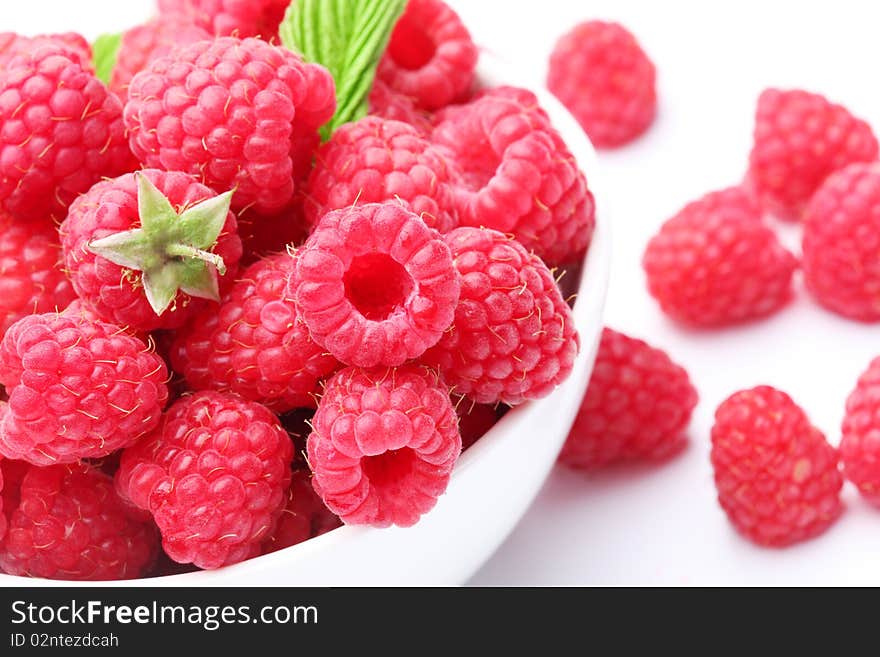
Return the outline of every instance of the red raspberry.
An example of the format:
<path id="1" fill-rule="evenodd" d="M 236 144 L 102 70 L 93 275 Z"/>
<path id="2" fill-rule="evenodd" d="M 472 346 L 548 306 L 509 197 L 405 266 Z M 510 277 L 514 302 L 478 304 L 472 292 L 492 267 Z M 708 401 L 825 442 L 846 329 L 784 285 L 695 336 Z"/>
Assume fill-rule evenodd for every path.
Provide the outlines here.
<path id="1" fill-rule="evenodd" d="M 840 515 L 842 506 L 839 495 L 842 484 L 837 451 L 827 443 L 823 434 L 811 425 L 806 415 L 786 394 L 766 385 L 734 394 L 718 407 L 712 432 L 711 457 L 720 504 L 737 530 L 757 544 L 780 547 L 816 536 L 826 530 Z"/>
<path id="2" fill-rule="evenodd" d="M 60 221 L 72 200 L 104 176 L 115 176 L 133 167 L 132 156 L 125 139 L 121 103 L 93 74 L 82 67 L 68 48 L 48 45 L 15 57 L 0 74 L 0 201 L 9 213 L 20 219 L 43 219 L 49 216 Z"/>
<path id="3" fill-rule="evenodd" d="M 132 28 L 123 33 L 109 85 L 110 89 L 124 102 L 128 93 L 128 87 L 134 75 L 146 68 L 149 63 L 158 58 L 168 55 L 174 48 L 213 38 L 211 33 L 198 26 L 181 22 L 178 18 L 165 16 L 152 19 L 146 23 Z"/>
<path id="4" fill-rule="evenodd" d="M 457 14 L 442 0 L 409 0 L 406 9 L 394 28 L 387 50 L 378 67 L 377 78 L 394 90 L 413 99 L 421 109 L 435 110 L 460 99 L 471 87 L 474 81 L 478 52 L 469 32 Z"/>
<path id="5" fill-rule="evenodd" d="M 880 406 L 880 358 L 875 358 L 859 379 L 856 386 L 847 399 L 845 416 L 842 427 L 842 436 L 839 447 L 845 477 L 854 483 L 865 498 L 874 505 L 880 506 L 880 442 L 878 428 L 878 422 Z"/>
<path id="6" fill-rule="evenodd" d="M 547 86 L 571 112 L 597 147 L 616 147 L 631 141 L 643 133 L 653 123 L 657 108 L 655 67 L 634 36 L 624 27 L 617 23 L 594 20 L 579 24 L 559 39 L 550 57 Z"/>
<path id="7" fill-rule="evenodd" d="M 177 334 L 171 353 L 172 363 L 194 390 L 230 390 L 249 400 L 260 402 L 279 413 L 299 407 L 314 407 L 319 389 L 319 382 L 338 368 L 338 362 L 311 339 L 307 328 L 300 318 L 292 299 L 285 296 L 287 282 L 294 269 L 295 261 L 288 253 L 281 253 L 259 261 L 247 269 L 224 297 L 219 308 L 208 316 L 200 315 Z"/>
<path id="8" fill-rule="evenodd" d="M 3 507 L 4 500 L 2 495 L 4 490 L 4 482 L 2 464 L 2 458 L 0 458 L 0 545 L 2 545 L 2 541 L 5 535 L 7 527 L 7 522 Z"/>
<path id="9" fill-rule="evenodd" d="M 784 218 L 799 218 L 804 207 L 813 193 L 830 174 L 852 163 L 874 161 L 878 155 L 878 143 L 870 127 L 866 122 L 855 117 L 844 107 L 830 102 L 823 96 L 799 90 L 782 91 L 777 89 L 766 89 L 758 99 L 753 145 L 750 157 L 748 179 L 767 208 Z"/>
<path id="10" fill-rule="evenodd" d="M 673 362 L 666 353 L 643 342 L 605 327 L 602 335 L 590 381 L 573 426 L 560 455 L 560 461 L 575 468 L 588 469 L 619 462 L 639 460 L 660 460 L 679 451 L 686 445 L 685 430 L 698 400 L 698 395 L 685 370 Z"/>
<path id="11" fill-rule="evenodd" d="M 429 134 L 433 127 L 430 115 L 426 112 L 418 109 L 411 98 L 395 91 L 379 80 L 375 80 L 368 98 L 369 104 L 369 114 L 390 120 L 399 121 L 412 125 L 419 133 L 425 135 Z"/>
<path id="12" fill-rule="evenodd" d="M 187 235 L 181 235 L 186 210 L 203 202 L 211 203 L 216 194 L 187 173 L 144 170 L 138 173 L 100 182 L 75 201 L 60 229 L 66 268 L 76 292 L 105 320 L 146 332 L 159 328 L 176 328 L 203 310 L 207 302 L 195 297 L 216 298 L 217 272 L 213 263 L 205 264 L 199 257 L 187 258 L 165 252 L 167 241 L 190 243 Z M 145 246 L 158 263 L 153 275 L 139 270 L 126 259 L 112 259 L 109 253 L 96 254 L 95 243 L 112 236 L 125 235 L 136 229 L 144 230 L 145 225 L 153 226 L 156 220 L 158 241 Z M 223 281 L 233 281 L 242 250 L 234 214 L 228 212 L 213 246 L 205 246 L 222 261 L 226 271 Z M 152 184 L 180 215 L 170 219 L 148 204 L 139 204 L 140 197 L 145 194 L 143 178 Z M 188 264 L 202 268 L 198 273 L 210 278 L 207 290 L 193 282 Z M 159 291 L 164 298 L 166 310 L 158 312 L 154 300 Z M 180 283 L 171 290 L 149 290 L 161 284 Z"/>
<path id="13" fill-rule="evenodd" d="M 843 316 L 867 322 L 880 320 L 880 217 L 876 208 L 880 202 L 880 165 L 858 163 L 846 167 L 828 178 L 811 199 L 804 213 L 803 248 L 804 279 L 807 287 L 822 305 Z"/>
<path id="14" fill-rule="evenodd" d="M 459 422 L 459 429 L 462 440 L 462 448 L 466 449 L 475 443 L 495 425 L 507 407 L 478 404 L 461 396 L 455 400 L 457 402 L 455 407 Z"/>
<path id="15" fill-rule="evenodd" d="M 308 222 L 314 225 L 329 211 L 360 204 L 397 200 L 404 203 L 430 226 L 441 232 L 448 232 L 457 226 L 457 219 L 453 206 L 453 184 L 457 176 L 444 157 L 409 124 L 370 116 L 361 120 L 341 126 L 319 150 L 315 167 L 310 175 L 304 207 Z"/>
<path id="16" fill-rule="evenodd" d="M 462 179 L 456 191 L 456 206 L 461 225 L 485 227 L 512 234 L 528 249 L 533 250 L 551 266 L 582 258 L 590 241 L 594 225 L 594 201 L 585 179 L 573 157 L 532 94 L 523 90 L 503 88 L 484 94 L 470 104 L 445 111 L 431 138 L 442 148 L 462 172 Z"/>
<path id="17" fill-rule="evenodd" d="M 70 580 L 113 580 L 137 578 L 145 574 L 155 561 L 158 550 L 157 533 L 153 524 L 136 516 L 114 491 L 112 479 L 95 468 L 82 463 L 44 467 L 28 466 L 21 477 L 15 506 L 5 509 L 8 519 L 8 532 L 0 547 L 0 568 L 12 575 Z"/>
<path id="18" fill-rule="evenodd" d="M 360 205 L 326 214 L 298 253 L 297 266 L 290 291 L 314 340 L 345 364 L 363 367 L 399 365 L 422 354 L 439 340 L 452 321 L 461 290 L 449 249 L 440 236 L 409 210 L 395 203 Z"/>
<path id="19" fill-rule="evenodd" d="M 236 211 L 252 205 L 263 214 L 278 211 L 290 202 L 294 192 L 294 180 L 306 174 L 318 141 L 317 129 L 332 117 L 336 108 L 333 79 L 323 67 L 307 63 L 288 49 L 256 39 L 223 38 L 191 44 L 157 59 L 131 81 L 124 115 L 132 150 L 145 166 L 187 172 L 198 176 L 207 185 L 218 190 L 234 189 L 233 206 Z"/>
<path id="20" fill-rule="evenodd" d="M 209 32 L 213 35 L 247 37 L 260 36 L 268 40 L 277 36 L 279 25 L 289 4 L 289 0 L 158 0 L 160 16 L 177 20 L 184 19 Z"/>
<path id="21" fill-rule="evenodd" d="M 461 279 L 461 296 L 452 325 L 437 345 L 427 351 L 422 361 L 439 369 L 446 383 L 458 394 L 462 394 L 479 403 L 492 404 L 501 402 L 511 405 L 546 396 L 570 374 L 578 349 L 578 339 L 570 309 L 561 296 L 550 271 L 537 256 L 531 254 L 519 243 L 496 231 L 474 228 L 459 228 L 445 237 Z"/>
<path id="22" fill-rule="evenodd" d="M 331 531 L 341 525 L 339 518 L 328 510 L 313 488 L 311 482 L 311 473 L 305 470 L 299 470 L 293 472 L 286 505 L 281 515 L 276 528 L 270 539 L 263 545 L 263 553 L 273 552 L 289 547 Z"/>
<path id="23" fill-rule="evenodd" d="M 9 394 L 9 403 L 0 405 L 0 452 L 7 458 L 24 460 L 37 465 L 73 462 L 81 458 L 100 457 L 131 444 L 157 424 L 168 397 L 166 364 L 143 342 L 114 325 L 57 313 L 26 316 L 7 331 L 0 345 L 0 380 Z"/>
<path id="24" fill-rule="evenodd" d="M 314 473 L 313 485 L 329 509 L 347 524 L 368 524 L 376 527 L 411 526 L 433 507 L 446 488 L 454 465 L 461 451 L 461 439 L 457 426 L 457 418 L 448 393 L 433 372 L 416 364 L 397 368 L 364 370 L 352 367 L 341 370 L 329 380 L 313 420 L 314 429 L 308 439 L 308 459 Z"/>
<path id="25" fill-rule="evenodd" d="M 797 266 L 796 258 L 779 243 L 773 231 L 762 222 L 760 211 L 750 195 L 741 188 L 734 187 L 710 193 L 687 205 L 664 224 L 648 244 L 643 259 L 649 290 L 667 314 L 680 321 L 699 326 L 717 326 L 769 315 L 784 305 L 791 296 L 791 278 Z"/>
<path id="26" fill-rule="evenodd" d="M 260 553 L 260 545 L 269 534 L 284 506 L 291 475 L 292 448 L 290 439 L 274 415 L 261 405 L 227 393 L 201 392 L 178 400 L 166 412 L 158 429 L 124 452 L 116 478 L 117 490 L 138 507 L 151 512 L 161 532 L 165 551 L 173 560 L 211 569 L 238 562 Z"/>
<path id="27" fill-rule="evenodd" d="M 86 71 L 94 72 L 92 48 L 89 43 L 82 35 L 73 32 L 57 34 L 40 35 L 33 37 L 29 37 L 12 32 L 2 32 L 0 36 L 0 70 L 7 68 L 14 57 L 18 55 L 30 53 L 43 46 L 60 46 L 68 50 L 67 54 Z"/>
<path id="28" fill-rule="evenodd" d="M 18 223 L 8 214 L 0 209 L 0 338 L 15 321 L 29 314 L 42 313 L 65 308 L 76 297 L 60 263 L 61 255 L 57 231 L 50 225 Z"/>

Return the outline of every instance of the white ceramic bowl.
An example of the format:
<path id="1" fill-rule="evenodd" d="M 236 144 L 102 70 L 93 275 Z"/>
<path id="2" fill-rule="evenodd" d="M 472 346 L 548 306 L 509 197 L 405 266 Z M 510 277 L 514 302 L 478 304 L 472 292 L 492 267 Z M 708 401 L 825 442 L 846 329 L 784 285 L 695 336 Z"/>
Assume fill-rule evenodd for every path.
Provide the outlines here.
<path id="1" fill-rule="evenodd" d="M 450 585 L 463 583 L 488 559 L 515 526 L 540 489 L 553 464 L 569 430 L 588 381 L 602 327 L 602 313 L 608 280 L 610 253 L 609 230 L 601 215 L 603 202 L 594 149 L 577 123 L 551 94 L 525 82 L 495 56 L 482 55 L 478 70 L 481 81 L 488 85 L 509 84 L 533 88 L 586 175 L 597 202 L 600 215 L 582 274 L 573 316 L 582 343 L 572 376 L 548 397 L 519 407 L 507 413 L 490 431 L 460 457 L 447 490 L 435 507 L 412 528 L 377 529 L 345 526 L 296 546 L 221 569 L 99 585 L 239 586 Z M 63 582 L 0 575 L 0 586 L 32 585 L 59 585 Z"/>

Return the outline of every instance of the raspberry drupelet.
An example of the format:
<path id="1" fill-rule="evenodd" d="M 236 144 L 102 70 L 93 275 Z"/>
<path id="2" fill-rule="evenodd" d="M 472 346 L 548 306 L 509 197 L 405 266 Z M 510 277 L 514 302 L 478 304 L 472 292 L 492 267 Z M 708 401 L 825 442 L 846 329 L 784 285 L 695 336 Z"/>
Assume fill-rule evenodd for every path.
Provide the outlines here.
<path id="1" fill-rule="evenodd" d="M 319 142 L 318 129 L 333 116 L 336 107 L 334 83 L 328 71 L 319 65 L 307 63 L 290 50 L 253 38 L 224 37 L 185 46 L 153 61 L 130 82 L 124 116 L 132 151 L 146 167 L 185 171 L 198 177 L 204 184 L 220 191 L 235 189 L 233 209 L 240 210 L 251 206 L 260 213 L 278 212 L 290 203 L 295 191 L 294 181 L 306 175 Z"/>
<path id="2" fill-rule="evenodd" d="M 164 551 L 176 562 L 193 564 L 204 569 L 218 568 L 258 555 L 284 507 L 291 475 L 292 443 L 276 417 L 263 406 L 228 393 L 202 392 L 181 398 L 169 408 L 157 429 L 138 443 L 124 451 L 116 478 L 117 491 L 136 506 L 151 513 L 160 530 Z"/>
<path id="3" fill-rule="evenodd" d="M 398 368 L 344 368 L 329 380 L 312 422 L 313 430 L 308 439 L 308 460 L 314 474 L 313 485 L 329 509 L 347 524 L 365 524 L 377 527 L 413 525 L 434 506 L 438 498 L 446 489 L 451 473 L 462 447 L 456 415 L 447 390 L 432 370 L 411 364 Z"/>
<path id="4" fill-rule="evenodd" d="M 605 327 L 588 387 L 572 428 L 560 455 L 560 462 L 575 468 L 590 469 L 624 461 L 658 461 L 676 453 L 686 445 L 685 431 L 698 400 L 698 395 L 685 370 L 671 360 L 665 352 L 650 346 L 644 342 Z"/>
<path id="5" fill-rule="evenodd" d="M 427 110 L 436 110 L 458 100 L 469 91 L 474 81 L 478 52 L 467 29 L 453 10 L 441 0 L 409 0 L 405 11 L 395 26 L 386 53 L 380 62 L 376 75 L 378 79 L 397 92 L 413 99 L 418 107 Z"/>
<path id="6" fill-rule="evenodd" d="M 97 458 L 132 444 L 157 425 L 168 396 L 166 367 L 163 360 L 144 342 L 115 325 L 75 315 L 49 313 L 27 316 L 12 325 L 0 343 L 0 381 L 10 396 L 8 402 L 0 402 L 0 453 L 7 458 L 24 460 L 37 465 L 73 462 L 83 458 Z"/>
<path id="7" fill-rule="evenodd" d="M 297 408 L 315 406 L 321 380 L 339 368 L 339 362 L 313 341 L 291 298 L 287 296 L 287 282 L 295 267 L 294 257 L 285 252 L 260 260 L 245 270 L 223 298 L 218 309 L 207 316 L 199 316 L 177 333 L 171 352 L 171 362 L 194 390 L 230 390 L 249 400 L 262 403 L 274 411 L 282 412 Z"/>
<path id="8" fill-rule="evenodd" d="M 310 175 L 303 207 L 309 224 L 314 225 L 329 211 L 346 208 L 352 205 L 397 200 L 404 203 L 429 226 L 443 233 L 452 230 L 458 224 L 453 201 L 453 186 L 458 175 L 446 158 L 410 125 L 402 122 L 369 116 L 356 122 L 341 126 L 318 152 L 315 167 Z"/>
<path id="9" fill-rule="evenodd" d="M 843 481 L 839 468 L 838 453 L 787 394 L 768 386 L 759 387 L 735 393 L 717 408 L 712 433 L 711 459 L 720 504 L 736 529 L 758 545 L 782 547 L 820 535 L 838 518 L 843 509 L 840 494 Z"/>
<path id="10" fill-rule="evenodd" d="M 643 259 L 649 290 L 667 315 L 690 325 L 706 327 L 725 325 L 766 316 L 780 309 L 791 297 L 792 277 L 797 267 L 797 259 L 780 244 L 772 229 L 763 224 L 759 207 L 747 191 L 738 186 L 707 194 L 686 206 L 664 224 L 647 246 Z"/>
<path id="11" fill-rule="evenodd" d="M 527 249 L 532 250 L 551 266 L 567 263 L 581 258 L 589 245 L 595 224 L 595 204 L 586 180 L 569 150 L 532 93 L 522 89 L 504 87 L 484 92 L 468 105 L 449 108 L 441 114 L 431 138 L 452 161 L 462 175 L 454 195 L 460 225 L 489 228 L 514 235 Z"/>
<path id="12" fill-rule="evenodd" d="M 0 543 L 0 568 L 10 575 L 66 580 L 116 580 L 136 578 L 145 575 L 155 561 L 158 551 L 158 534 L 152 522 L 141 517 L 121 499 L 114 490 L 112 478 L 83 462 L 45 467 L 2 461 L 0 465 L 6 475 L 14 466 L 17 472 L 6 478 L 6 487 L 15 487 L 14 491 L 4 491 L 4 512 L 8 521 L 7 535 Z"/>
<path id="13" fill-rule="evenodd" d="M 570 374 L 578 349 L 578 338 L 569 306 L 565 303 L 550 271 L 536 255 L 530 253 L 518 242 L 496 231 L 477 228 L 459 228 L 446 236 L 461 282 L 461 295 L 452 325 L 436 346 L 428 350 L 421 360 L 438 370 L 454 392 L 482 404 L 505 403 L 511 405 L 546 396 Z"/>
<path id="14" fill-rule="evenodd" d="M 439 340 L 452 321 L 460 291 L 460 282 L 453 265 L 451 251 L 440 235 L 409 210 L 395 202 L 357 206 L 325 214 L 297 255 L 296 271 L 291 280 L 291 294 L 314 340 L 344 364 L 364 367 L 396 366 L 421 355 Z"/>

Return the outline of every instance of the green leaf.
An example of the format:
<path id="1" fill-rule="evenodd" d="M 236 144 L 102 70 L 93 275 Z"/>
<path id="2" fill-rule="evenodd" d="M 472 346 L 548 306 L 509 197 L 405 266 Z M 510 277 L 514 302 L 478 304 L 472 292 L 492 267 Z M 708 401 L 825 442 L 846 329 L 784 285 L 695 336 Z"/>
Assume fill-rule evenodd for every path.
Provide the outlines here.
<path id="1" fill-rule="evenodd" d="M 109 84 L 110 79 L 117 60 L 117 56 L 122 37 L 121 33 L 101 34 L 95 41 L 92 46 L 94 63 L 97 77 L 106 84 Z"/>
<path id="2" fill-rule="evenodd" d="M 281 42 L 287 47 L 301 54 L 306 61 L 318 63 L 327 68 L 335 80 L 337 105 L 336 113 L 328 124 L 322 128 L 322 135 L 326 140 L 339 125 L 362 118 L 368 111 L 367 99 L 379 61 L 386 48 L 395 24 L 405 8 L 407 0 L 293 0 L 288 8 L 280 27 Z"/>

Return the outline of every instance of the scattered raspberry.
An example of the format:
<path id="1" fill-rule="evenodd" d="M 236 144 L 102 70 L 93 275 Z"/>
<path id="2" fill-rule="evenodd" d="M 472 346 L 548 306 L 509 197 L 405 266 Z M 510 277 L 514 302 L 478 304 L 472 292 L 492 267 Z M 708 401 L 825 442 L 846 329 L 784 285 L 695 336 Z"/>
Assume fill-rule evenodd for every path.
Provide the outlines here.
<path id="1" fill-rule="evenodd" d="M 215 193 L 187 173 L 144 170 L 138 173 L 100 182 L 75 201 L 60 229 L 66 269 L 76 291 L 103 319 L 146 332 L 158 328 L 176 328 L 202 311 L 208 301 L 198 297 L 210 298 L 217 295 L 195 286 L 189 265 L 203 268 L 211 289 L 217 285 L 217 270 L 212 264 L 208 266 L 198 258 L 186 258 L 166 252 L 167 243 L 146 244 L 158 264 L 155 276 L 136 270 L 128 260 L 110 260 L 108 254 L 97 255 L 94 244 L 100 240 L 144 227 L 145 222 L 168 219 L 163 213 L 145 214 L 138 201 L 142 192 L 140 178 L 146 178 L 181 215 L 173 221 L 158 224 L 157 232 L 172 242 L 189 241 L 181 233 L 185 209 L 215 197 Z M 233 212 L 228 212 L 212 251 L 222 261 L 226 271 L 223 281 L 234 280 L 242 249 Z M 182 283 L 172 290 L 156 290 L 148 294 L 147 279 L 167 283 L 169 278 Z M 158 314 L 153 302 L 157 293 L 167 300 L 166 310 Z"/>
<path id="2" fill-rule="evenodd" d="M 158 429 L 124 452 L 116 479 L 117 491 L 137 506 L 151 512 L 161 532 L 165 551 L 175 562 L 196 564 L 199 568 L 211 569 L 238 562 L 260 553 L 260 547 L 283 509 L 290 480 L 291 442 L 275 416 L 260 404 L 245 401 L 228 393 L 202 392 L 178 400 L 168 409 Z"/>
<path id="3" fill-rule="evenodd" d="M 460 223 L 468 226 L 485 227 L 512 234 L 528 249 L 533 250 L 551 266 L 581 258 L 590 242 L 594 225 L 594 201 L 585 179 L 573 157 L 532 94 L 524 90 L 504 88 L 482 95 L 471 103 L 445 112 L 432 134 L 432 140 L 440 146 L 463 173 L 455 200 Z"/>
<path id="4" fill-rule="evenodd" d="M 470 447 L 493 427 L 504 413 L 507 407 L 478 404 L 463 397 L 459 397 L 455 408 L 459 421 L 459 431 L 461 435 L 463 449 Z"/>
<path id="5" fill-rule="evenodd" d="M 429 134 L 433 126 L 429 113 L 418 109 L 411 98 L 393 90 L 380 80 L 375 80 L 368 98 L 369 108 L 369 114 L 390 120 L 399 121 L 412 125 L 419 133 L 425 135 Z"/>
<path id="6" fill-rule="evenodd" d="M 597 147 L 616 147 L 631 141 L 644 132 L 652 123 L 656 114 L 657 102 L 655 83 L 656 73 L 654 65 L 631 33 L 621 24 L 594 20 L 579 24 L 559 39 L 550 58 L 547 86 L 572 113 Z"/>
<path id="7" fill-rule="evenodd" d="M 128 93 L 128 87 L 134 75 L 145 69 L 151 61 L 169 54 L 173 48 L 185 46 L 199 41 L 212 39 L 211 33 L 196 25 L 186 23 L 173 16 L 166 16 L 152 19 L 146 23 L 132 28 L 123 33 L 109 85 L 110 88 L 124 103 Z"/>
<path id="8" fill-rule="evenodd" d="M 404 203 L 430 226 L 441 232 L 448 232 L 457 226 L 457 219 L 453 206 L 453 185 L 457 175 L 437 149 L 419 135 L 416 129 L 405 123 L 369 116 L 359 121 L 341 126 L 319 150 L 315 167 L 310 176 L 304 206 L 308 222 L 314 225 L 329 211 L 360 204 L 397 200 Z"/>
<path id="9" fill-rule="evenodd" d="M 12 325 L 0 344 L 0 380 L 9 394 L 9 402 L 0 404 L 0 453 L 7 458 L 25 460 L 38 466 L 73 462 L 81 458 L 96 458 L 129 445 L 156 426 L 168 397 L 166 364 L 143 342 L 114 325 L 58 313 L 27 316 Z"/>
<path id="10" fill-rule="evenodd" d="M 804 213 L 803 250 L 804 279 L 807 287 L 822 305 L 843 316 L 867 322 L 880 320 L 880 261 L 877 254 L 880 249 L 880 216 L 877 211 L 877 205 L 880 201 L 880 165 L 857 163 L 848 166 L 829 177 L 813 196 Z"/>
<path id="11" fill-rule="evenodd" d="M 712 432 L 712 461 L 720 504 L 737 530 L 760 545 L 780 547 L 816 536 L 826 530 L 840 515 L 842 506 L 839 496 L 842 484 L 837 451 L 827 443 L 823 434 L 811 424 L 802 410 L 784 393 L 767 385 L 734 394 L 718 407 Z"/>
<path id="12" fill-rule="evenodd" d="M 117 175 L 133 167 L 132 156 L 125 139 L 121 103 L 93 74 L 77 63 L 75 55 L 67 47 L 48 45 L 15 57 L 0 74 L 0 201 L 9 213 L 22 220 L 53 218 L 60 221 L 73 199 L 103 177 Z"/>
<path id="13" fill-rule="evenodd" d="M 235 189 L 233 208 L 239 210 L 249 206 L 262 213 L 278 212 L 290 202 L 294 192 L 294 180 L 306 174 L 318 142 L 317 129 L 333 116 L 335 109 L 334 83 L 328 72 L 320 65 L 308 64 L 290 50 L 255 39 L 222 38 L 198 42 L 173 51 L 170 55 L 156 59 L 131 81 L 124 117 L 132 150 L 145 166 L 196 174 L 206 185 L 220 191 Z"/>
<path id="14" fill-rule="evenodd" d="M 822 96 L 799 90 L 783 91 L 776 89 L 767 89 L 759 96 L 754 133 L 754 142 L 750 158 L 748 179 L 767 208 L 784 218 L 799 218 L 804 207 L 813 193 L 829 175 L 851 163 L 874 161 L 878 155 L 878 144 L 869 124 L 851 115 L 846 108 L 830 102 Z"/>
<path id="15" fill-rule="evenodd" d="M 279 25 L 289 4 L 289 0 L 157 0 L 161 16 L 179 21 L 183 19 L 215 35 L 223 36 L 252 37 L 260 36 L 269 41 L 277 36 Z"/>
<path id="16" fill-rule="evenodd" d="M 791 296 L 791 280 L 797 265 L 796 258 L 779 243 L 773 231 L 762 222 L 760 211 L 751 196 L 741 188 L 734 187 L 708 194 L 686 206 L 667 222 L 648 244 L 643 259 L 650 292 L 668 315 L 683 322 L 699 326 L 718 326 L 769 315 L 784 305 Z"/>
<path id="17" fill-rule="evenodd" d="M 447 486 L 452 469 L 461 451 L 461 439 L 457 426 L 457 419 L 446 388 L 441 385 L 435 373 L 416 364 L 398 368 L 365 370 L 351 367 L 342 370 L 329 380 L 313 420 L 314 429 L 308 440 L 308 458 L 314 473 L 313 485 L 329 509 L 347 524 L 365 524 L 377 527 L 413 525 L 432 508 Z"/>
<path id="18" fill-rule="evenodd" d="M 875 358 L 858 380 L 856 387 L 847 398 L 846 413 L 842 427 L 842 436 L 839 448 L 845 477 L 854 483 L 864 497 L 874 505 L 880 506 L 880 440 L 878 440 L 878 414 L 880 395 L 880 358 Z"/>
<path id="19" fill-rule="evenodd" d="M 157 534 L 153 525 L 134 516 L 113 489 L 112 479 L 95 468 L 81 463 L 45 467 L 27 466 L 20 480 L 16 504 L 5 509 L 8 519 L 8 532 L 0 547 L 0 568 L 12 575 L 70 580 L 112 580 L 136 578 L 145 574 L 155 560 L 158 549 Z"/>
<path id="20" fill-rule="evenodd" d="M 263 553 L 274 552 L 297 544 L 330 531 L 341 525 L 340 519 L 328 510 L 311 485 L 311 473 L 306 470 L 300 470 L 293 473 L 286 505 L 281 515 L 274 533 L 263 546 Z"/>
<path id="21" fill-rule="evenodd" d="M 0 338 L 15 321 L 29 314 L 42 313 L 65 308 L 76 296 L 60 265 L 61 254 L 57 231 L 50 225 L 20 223 L 0 209 Z"/>
<path id="22" fill-rule="evenodd" d="M 394 90 L 413 99 L 421 109 L 435 110 L 460 99 L 473 84 L 478 53 L 469 33 L 457 14 L 441 0 L 409 0 L 406 10 L 395 26 L 387 50 L 378 67 L 377 78 Z"/>
<path id="23" fill-rule="evenodd" d="M 673 362 L 666 353 L 643 342 L 605 327 L 602 335 L 590 382 L 571 431 L 560 455 L 560 461 L 575 468 L 589 469 L 619 462 L 641 460 L 659 460 L 678 452 L 687 442 L 684 433 L 698 400 L 698 395 L 685 370 Z"/>
<path id="24" fill-rule="evenodd" d="M 578 339 L 570 309 L 562 298 L 550 271 L 537 256 L 529 253 L 517 242 L 496 231 L 474 228 L 458 228 L 446 237 L 461 279 L 461 296 L 452 326 L 436 346 L 427 351 L 421 361 L 437 368 L 453 391 L 479 403 L 492 404 L 502 402 L 511 405 L 546 396 L 570 374 L 578 349 Z"/>
<path id="25" fill-rule="evenodd" d="M 314 340 L 345 364 L 369 367 L 378 365 L 395 366 L 417 357 L 439 340 L 452 321 L 461 288 L 449 248 L 440 236 L 409 210 L 396 203 L 358 205 L 325 214 L 298 254 L 296 270 L 290 291 Z"/>
<path id="26" fill-rule="evenodd" d="M 300 407 L 315 407 L 320 381 L 338 368 L 338 362 L 311 339 L 307 328 L 300 318 L 293 300 L 285 296 L 288 278 L 294 270 L 295 260 L 288 253 L 281 253 L 257 262 L 245 271 L 224 297 L 219 308 L 208 316 L 200 315 L 177 334 L 171 353 L 174 369 L 183 374 L 193 390 L 230 390 L 249 400 L 260 402 L 277 413 Z"/>
<path id="27" fill-rule="evenodd" d="M 31 53 L 44 46 L 59 46 L 67 50 L 67 54 L 86 71 L 94 73 L 92 50 L 90 44 L 82 35 L 73 32 L 57 34 L 39 35 L 34 37 L 30 37 L 11 32 L 2 32 L 0 36 L 0 70 L 6 69 L 14 57 L 18 55 Z"/>

